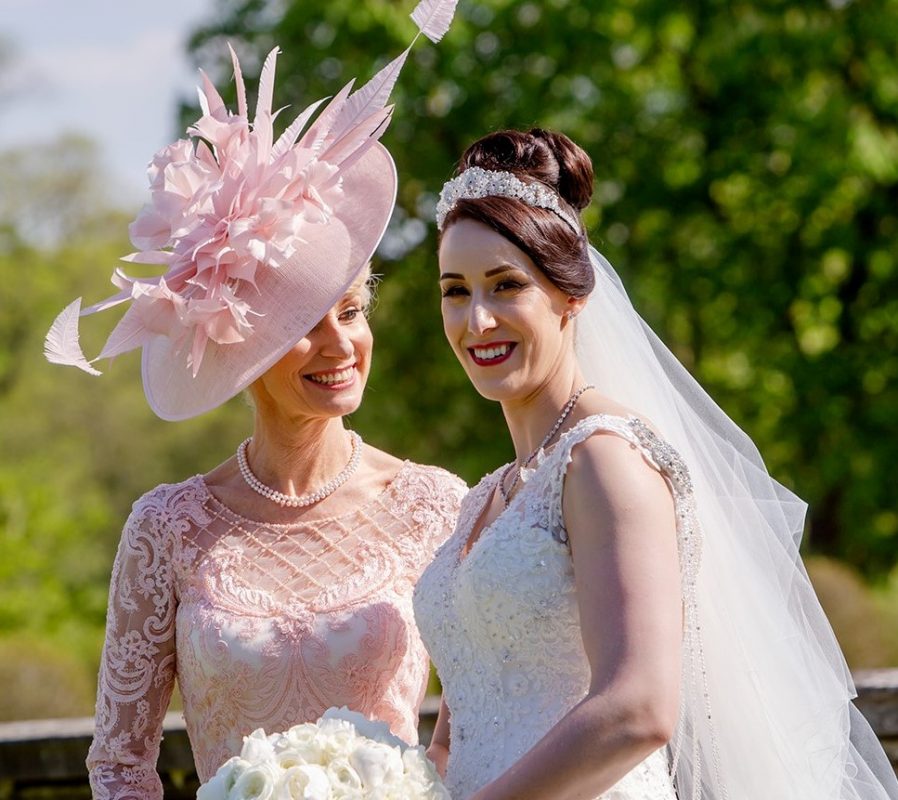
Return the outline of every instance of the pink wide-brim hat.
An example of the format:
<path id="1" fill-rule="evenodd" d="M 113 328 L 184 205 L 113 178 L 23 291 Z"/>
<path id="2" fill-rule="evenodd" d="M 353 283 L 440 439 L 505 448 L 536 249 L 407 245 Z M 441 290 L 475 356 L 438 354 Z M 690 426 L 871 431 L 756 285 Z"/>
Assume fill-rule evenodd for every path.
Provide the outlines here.
<path id="1" fill-rule="evenodd" d="M 100 375 L 93 362 L 142 348 L 142 380 L 149 406 L 164 420 L 183 420 L 219 406 L 258 379 L 312 329 L 340 299 L 370 260 L 388 224 L 396 199 L 397 182 L 394 162 L 379 140 L 390 121 L 389 96 L 414 42 L 356 92 L 351 81 L 330 100 L 312 103 L 275 139 L 273 100 L 277 47 L 268 54 L 261 71 L 255 115 L 250 117 L 239 59 L 231 49 L 237 95 L 237 111 L 230 111 L 209 78 L 203 73 L 199 96 L 202 115 L 187 131 L 188 136 L 158 151 L 148 168 L 150 199 L 128 229 L 136 250 L 125 261 L 165 268 L 164 274 L 133 278 L 118 268 L 111 277 L 118 293 L 83 310 L 79 297 L 60 313 L 47 334 L 44 351 L 47 360 Z M 89 362 L 79 347 L 79 318 L 125 303 L 130 305 L 96 358 Z M 449 28 L 457 0 L 421 0 L 411 15 L 421 34 L 437 42 Z"/>
<path id="2" fill-rule="evenodd" d="M 142 380 L 147 399 L 154 412 L 165 420 L 183 420 L 217 407 L 248 386 L 293 347 L 336 304 L 372 256 L 388 224 L 396 200 L 397 182 L 394 160 L 379 142 L 393 109 L 385 104 L 408 50 L 380 71 L 366 86 L 353 93 L 351 81 L 321 109 L 324 100 L 308 106 L 275 140 L 272 105 L 275 66 L 278 48 L 264 62 L 254 120 L 250 119 L 239 61 L 232 51 L 238 99 L 237 113 L 231 112 L 205 74 L 199 96 L 203 116 L 187 130 L 188 137 L 159 150 L 148 167 L 151 198 L 128 229 L 136 251 L 122 260 L 165 268 L 165 274 L 134 278 L 118 268 L 111 277 L 119 292 L 83 310 L 80 297 L 62 311 L 46 336 L 45 355 L 51 362 L 74 366 L 98 376 L 94 361 L 142 348 Z M 78 318 L 124 303 L 130 305 L 96 358 L 88 362 L 79 345 Z"/>
<path id="3" fill-rule="evenodd" d="M 166 268 L 163 275 L 132 277 L 118 268 L 111 278 L 119 293 L 82 310 L 80 297 L 60 312 L 43 341 L 46 360 L 100 375 L 93 362 L 141 348 L 143 388 L 151 408 L 165 420 L 183 420 L 219 406 L 254 382 L 310 331 L 339 300 L 371 258 L 388 224 L 396 199 L 396 167 L 380 141 L 393 109 L 386 103 L 412 47 L 421 34 L 437 43 L 450 27 L 457 0 L 421 0 L 410 15 L 419 29 L 414 41 L 359 90 L 350 81 L 328 102 L 311 103 L 275 140 L 273 103 L 275 66 L 279 49 L 275 47 L 262 64 L 255 114 L 251 121 L 239 59 L 231 48 L 237 97 L 237 111 L 231 111 L 205 73 L 199 92 L 202 117 L 187 129 L 187 136 L 157 152 L 147 170 L 151 198 L 128 229 L 136 250 L 122 260 Z M 79 343 L 78 319 L 123 303 L 130 305 L 96 358 L 87 361 Z"/>
<path id="4" fill-rule="evenodd" d="M 167 336 L 155 336 L 142 347 L 142 376 L 144 392 L 151 409 L 162 419 L 173 421 L 189 418 L 217 407 L 245 389 L 282 358 L 337 303 L 370 260 L 388 224 L 396 199 L 397 179 L 394 162 L 386 149 L 378 142 L 342 176 L 343 197 L 326 223 L 304 229 L 305 243 L 283 268 L 263 270 L 257 280 L 258 295 L 250 304 L 263 315 L 253 319 L 253 333 L 243 341 L 231 344 L 207 343 L 200 369 L 194 377 L 188 364 L 188 348 L 180 347 Z"/>

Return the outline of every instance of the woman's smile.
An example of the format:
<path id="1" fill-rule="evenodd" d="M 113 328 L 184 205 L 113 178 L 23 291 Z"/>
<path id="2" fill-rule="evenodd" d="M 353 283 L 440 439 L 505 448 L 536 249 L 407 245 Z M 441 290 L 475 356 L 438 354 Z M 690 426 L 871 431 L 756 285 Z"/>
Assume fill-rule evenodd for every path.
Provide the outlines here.
<path id="1" fill-rule="evenodd" d="M 513 352 L 516 346 L 516 342 L 506 341 L 498 341 L 489 343 L 481 344 L 468 347 L 467 350 L 475 364 L 482 367 L 488 367 L 497 365 L 503 363 L 509 359 Z"/>
<path id="2" fill-rule="evenodd" d="M 357 375 L 357 365 L 354 363 L 342 368 L 325 370 L 304 374 L 303 378 L 313 384 L 327 391 L 339 391 L 351 387 L 355 382 Z"/>

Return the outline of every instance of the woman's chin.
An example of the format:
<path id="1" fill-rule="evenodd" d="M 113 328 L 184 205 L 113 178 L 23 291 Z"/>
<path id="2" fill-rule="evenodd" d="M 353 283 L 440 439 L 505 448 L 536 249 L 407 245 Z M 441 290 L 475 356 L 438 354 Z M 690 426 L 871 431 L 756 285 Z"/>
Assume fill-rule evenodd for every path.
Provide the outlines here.
<path id="1" fill-rule="evenodd" d="M 306 381 L 303 386 L 302 397 L 302 403 L 307 412 L 314 416 L 325 416 L 334 417 L 345 416 L 357 411 L 362 401 L 364 386 L 364 381 L 357 379 L 349 385 L 343 386 L 321 386 Z"/>
<path id="2" fill-rule="evenodd" d="M 485 399 L 496 402 L 504 402 L 513 400 L 523 395 L 520 384 L 511 374 L 486 380 L 482 375 L 474 376 L 468 373 L 468 377 L 476 391 Z"/>
<path id="3" fill-rule="evenodd" d="M 357 411 L 361 404 L 362 398 L 361 393 L 350 395 L 345 395 L 333 398 L 330 402 L 317 404 L 317 408 L 324 414 L 335 417 L 348 415 Z"/>

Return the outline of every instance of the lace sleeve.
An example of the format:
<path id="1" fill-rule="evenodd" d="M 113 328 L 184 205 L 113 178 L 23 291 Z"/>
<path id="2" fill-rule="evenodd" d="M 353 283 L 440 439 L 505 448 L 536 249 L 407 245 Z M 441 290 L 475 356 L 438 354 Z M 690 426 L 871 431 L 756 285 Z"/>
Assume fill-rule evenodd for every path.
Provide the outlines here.
<path id="1" fill-rule="evenodd" d="M 162 721 L 170 700 L 175 678 L 175 615 L 177 604 L 174 582 L 174 570 L 179 538 L 162 514 L 156 512 L 152 492 L 137 502 L 125 526 L 112 572 L 104 645 L 99 675 L 94 738 L 87 759 L 93 796 L 98 800 L 150 800 L 162 797 L 162 785 L 155 768 L 162 731 Z"/>

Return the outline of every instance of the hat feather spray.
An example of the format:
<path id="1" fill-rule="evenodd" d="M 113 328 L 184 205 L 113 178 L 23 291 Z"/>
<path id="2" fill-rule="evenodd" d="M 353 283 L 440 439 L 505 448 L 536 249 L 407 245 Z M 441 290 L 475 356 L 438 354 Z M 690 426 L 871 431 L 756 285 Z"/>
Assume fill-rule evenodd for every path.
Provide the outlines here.
<path id="1" fill-rule="evenodd" d="M 237 112 L 232 114 L 203 70 L 199 95 L 202 117 L 186 130 L 189 136 L 157 152 L 148 168 L 151 198 L 128 228 L 134 251 L 123 261 L 166 267 L 162 276 L 133 278 L 116 268 L 111 280 L 119 292 L 82 310 L 80 297 L 60 312 L 45 338 L 44 353 L 48 361 L 100 374 L 92 362 L 143 347 L 143 388 L 154 411 L 165 419 L 184 419 L 221 404 L 256 379 L 311 328 L 339 298 L 378 245 L 395 202 L 395 169 L 388 154 L 378 142 L 393 113 L 388 99 L 412 47 L 422 34 L 437 43 L 449 28 L 458 0 L 421 0 L 411 15 L 419 30 L 409 47 L 356 92 L 350 80 L 311 121 L 325 101 L 312 102 L 274 141 L 272 108 L 277 47 L 268 54 L 261 70 L 255 114 L 250 123 L 244 82 L 237 54 L 231 50 L 237 94 Z M 130 306 L 95 359 L 87 360 L 79 344 L 79 318 L 129 301 Z"/>

